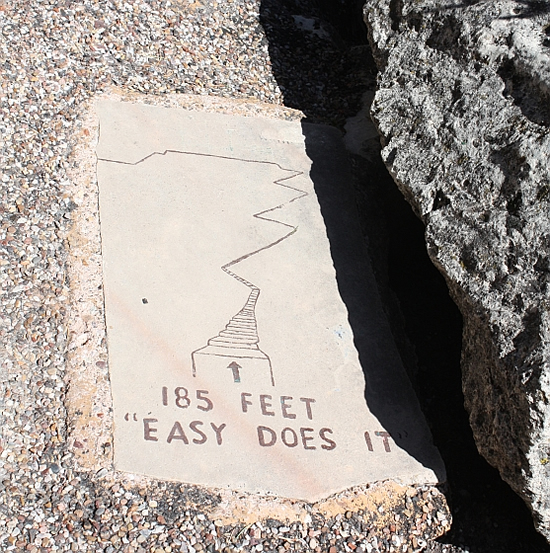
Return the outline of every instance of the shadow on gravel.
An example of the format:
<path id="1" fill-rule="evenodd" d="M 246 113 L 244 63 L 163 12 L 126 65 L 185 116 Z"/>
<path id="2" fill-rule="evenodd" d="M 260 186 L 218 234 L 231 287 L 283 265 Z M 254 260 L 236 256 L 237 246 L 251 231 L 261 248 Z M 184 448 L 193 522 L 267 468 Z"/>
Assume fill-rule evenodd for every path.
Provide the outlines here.
<path id="1" fill-rule="evenodd" d="M 413 381 L 424 412 L 447 468 L 448 478 L 446 489 L 454 520 L 452 530 L 439 541 L 476 553 L 550 553 L 550 547 L 534 529 L 528 509 L 477 452 L 463 404 L 461 386 L 460 359 L 462 320 L 459 312 L 449 296 L 444 280 L 431 263 L 426 253 L 422 225 L 400 194 L 380 159 L 378 139 L 373 139 L 365 156 L 351 156 L 358 208 L 375 275 L 401 356 Z M 268 40 L 273 72 L 284 95 L 285 105 L 302 111 L 306 117 L 305 122 L 330 124 L 342 129 L 347 118 L 359 113 L 364 93 L 375 88 L 376 70 L 367 43 L 361 15 L 362 0 L 262 0 L 260 19 Z M 529 10 L 538 8 L 533 1 L 520 0 Z M 322 169 L 320 161 L 314 161 L 312 172 Z M 438 551 L 438 544 L 432 544 L 430 551 Z"/>

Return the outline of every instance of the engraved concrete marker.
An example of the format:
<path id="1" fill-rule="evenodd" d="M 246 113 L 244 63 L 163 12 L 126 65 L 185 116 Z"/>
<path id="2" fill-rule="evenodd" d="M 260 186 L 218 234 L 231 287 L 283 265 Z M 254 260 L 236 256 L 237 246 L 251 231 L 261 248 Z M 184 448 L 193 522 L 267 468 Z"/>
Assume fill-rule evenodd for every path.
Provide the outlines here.
<path id="1" fill-rule="evenodd" d="M 98 102 L 101 129 L 97 155 L 109 359 L 115 414 L 115 463 L 120 470 L 191 483 L 314 500 L 352 486 L 392 478 L 408 483 L 435 483 L 443 478 L 442 464 L 402 368 L 378 300 L 349 195 L 348 171 L 338 133 L 334 129 L 290 122 L 106 101 Z"/>

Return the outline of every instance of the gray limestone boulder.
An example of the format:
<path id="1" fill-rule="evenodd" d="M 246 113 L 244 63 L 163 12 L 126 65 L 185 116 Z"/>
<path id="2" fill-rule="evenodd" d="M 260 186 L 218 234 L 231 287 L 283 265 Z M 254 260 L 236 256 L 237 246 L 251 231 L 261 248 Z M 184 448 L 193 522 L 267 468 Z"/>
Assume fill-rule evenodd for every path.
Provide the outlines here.
<path id="1" fill-rule="evenodd" d="M 538 529 L 550 540 L 550 20 L 550 2 L 523 0 L 366 0 L 365 14 L 370 40 L 380 73 L 371 113 L 382 140 L 382 156 L 395 181 L 425 225 L 428 254 L 444 275 L 464 318 L 462 366 L 466 405 L 479 450 L 532 509 Z"/>

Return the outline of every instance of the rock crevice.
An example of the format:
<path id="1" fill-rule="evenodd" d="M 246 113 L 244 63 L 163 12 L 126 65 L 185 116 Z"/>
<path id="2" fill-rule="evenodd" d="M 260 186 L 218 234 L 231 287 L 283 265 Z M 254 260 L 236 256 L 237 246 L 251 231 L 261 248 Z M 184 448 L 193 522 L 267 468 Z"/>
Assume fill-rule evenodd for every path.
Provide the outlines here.
<path id="1" fill-rule="evenodd" d="M 462 365 L 466 404 L 478 449 L 533 510 L 539 530 L 550 539 L 549 483 L 550 468 L 550 294 L 548 289 L 550 229 L 550 51 L 549 45 L 550 11 L 546 3 L 520 1 L 472 2 L 453 0 L 367 0 L 364 12 L 372 48 L 380 72 L 371 114 L 382 140 L 382 157 L 397 185 L 425 225 L 429 256 L 445 277 L 464 318 Z"/>

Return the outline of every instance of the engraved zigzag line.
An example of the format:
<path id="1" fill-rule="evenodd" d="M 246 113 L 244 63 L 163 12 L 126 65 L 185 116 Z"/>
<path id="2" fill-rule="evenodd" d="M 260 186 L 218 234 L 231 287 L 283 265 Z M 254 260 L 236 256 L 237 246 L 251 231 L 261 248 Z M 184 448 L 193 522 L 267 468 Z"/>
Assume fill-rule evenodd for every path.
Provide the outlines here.
<path id="1" fill-rule="evenodd" d="M 270 356 L 260 350 L 255 309 L 260 293 L 260 288 L 229 269 L 247 259 L 279 244 L 297 232 L 298 227 L 278 220 L 266 215 L 308 195 L 306 191 L 291 186 L 285 182 L 303 173 L 302 172 L 283 168 L 277 163 L 271 163 L 281 170 L 294 173 L 292 175 L 272 181 L 277 185 L 298 192 L 296 196 L 287 201 L 254 214 L 254 218 L 275 223 L 290 229 L 284 236 L 256 250 L 243 255 L 220 267 L 224 272 L 246 286 L 251 290 L 249 296 L 242 309 L 230 319 L 224 330 L 209 340 L 206 347 L 192 352 L 192 370 L 195 377 L 197 371 L 195 355 L 210 348 L 218 348 L 208 354 L 220 357 L 235 357 L 239 358 L 256 357 L 259 352 L 268 362 L 271 385 L 275 387 L 275 380 Z M 240 366 L 233 363 L 227 366 L 236 372 Z M 240 376 L 237 371 L 233 376 L 235 382 L 240 382 Z"/>
<path id="2" fill-rule="evenodd" d="M 273 183 L 288 189 L 298 192 L 298 195 L 288 201 L 254 214 L 253 217 L 258 219 L 276 223 L 291 229 L 287 234 L 273 242 L 254 251 L 246 254 L 228 263 L 221 267 L 222 270 L 234 278 L 251 288 L 256 289 L 256 286 L 229 270 L 229 268 L 261 252 L 271 248 L 277 245 L 291 236 L 298 230 L 298 227 L 283 222 L 263 215 L 267 214 L 282 208 L 291 203 L 308 195 L 307 192 L 283 183 L 283 182 L 294 178 L 302 174 L 302 172 L 283 168 L 278 164 L 270 162 L 258 162 L 261 163 L 271 163 L 278 166 L 282 171 L 291 171 L 295 174 L 273 181 Z"/>
<path id="3" fill-rule="evenodd" d="M 165 155 L 169 153 L 174 153 L 239 161 L 247 163 L 256 163 L 276 166 L 282 171 L 294 173 L 288 176 L 275 180 L 273 184 L 295 191 L 297 195 L 289 200 L 277 205 L 253 214 L 254 218 L 278 224 L 290 229 L 284 236 L 256 250 L 243 255 L 225 264 L 221 268 L 225 273 L 251 289 L 250 295 L 241 311 L 235 315 L 221 332 L 215 337 L 208 340 L 208 345 L 192 352 L 192 374 L 196 377 L 195 355 L 211 346 L 231 350 L 231 357 L 245 358 L 249 355 L 238 355 L 239 351 L 250 349 L 258 351 L 258 339 L 256 327 L 255 306 L 260 293 L 259 287 L 233 272 L 230 268 L 247 259 L 279 244 L 297 232 L 298 227 L 275 219 L 266 215 L 284 207 L 293 202 L 310 195 L 305 191 L 285 183 L 304 172 L 285 168 L 275 162 L 254 160 L 225 156 L 167 149 L 163 152 L 154 152 L 134 163 L 99 158 L 100 161 L 130 165 L 137 165 L 155 155 Z M 269 356 L 262 352 L 269 365 L 271 384 L 275 385 L 273 370 Z M 212 353 L 212 355 L 226 357 L 228 354 Z M 242 327 L 243 332 L 237 332 Z"/>
<path id="4" fill-rule="evenodd" d="M 258 219 L 273 222 L 284 226 L 291 229 L 286 235 L 267 245 L 233 260 L 221 267 L 224 272 L 252 289 L 257 287 L 251 283 L 228 269 L 246 259 L 275 246 L 288 238 L 297 231 L 298 227 L 283 222 L 263 215 L 278 210 L 291 203 L 308 195 L 306 191 L 291 186 L 283 183 L 296 177 L 304 172 L 286 168 L 275 162 L 249 159 L 218 155 L 168 149 L 161 152 L 154 152 L 135 162 L 127 162 L 102 158 L 98 158 L 99 161 L 135 166 L 156 155 L 165 155 L 169 153 L 177 153 L 181 154 L 239 161 L 247 163 L 254 163 L 272 165 L 277 167 L 281 170 L 287 172 L 292 172 L 292 175 L 273 181 L 274 184 L 294 191 L 299 194 L 288 201 L 271 208 L 264 210 L 252 215 Z"/>

